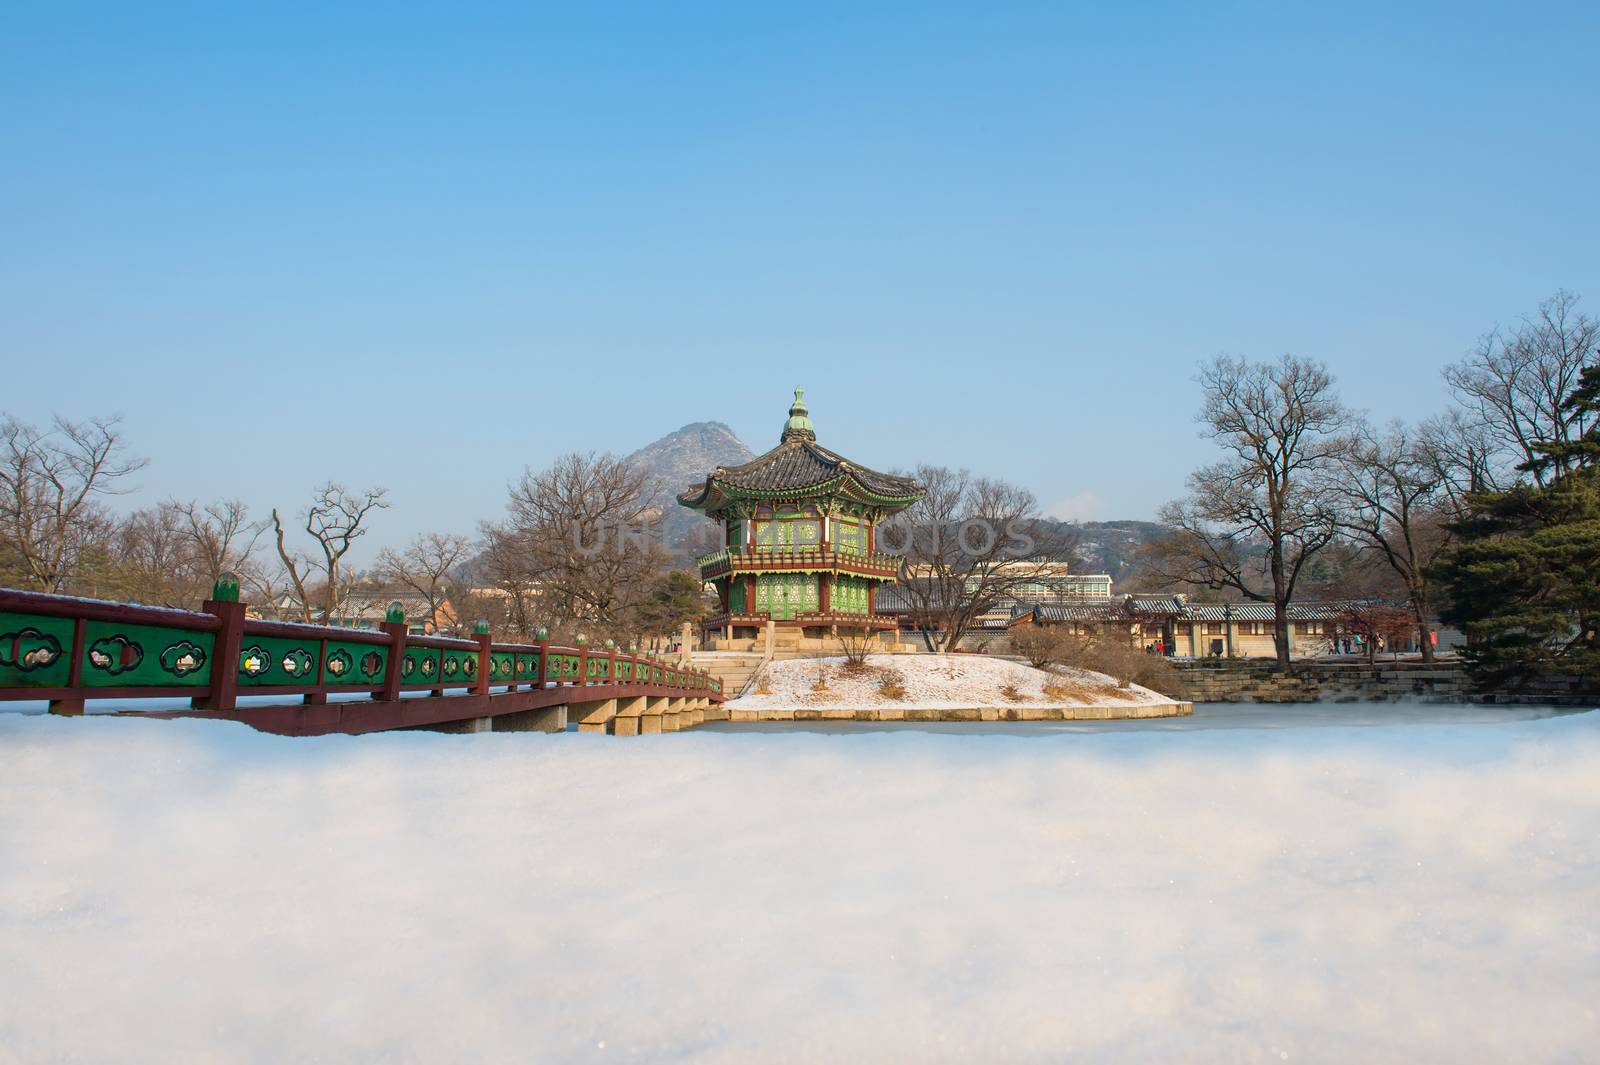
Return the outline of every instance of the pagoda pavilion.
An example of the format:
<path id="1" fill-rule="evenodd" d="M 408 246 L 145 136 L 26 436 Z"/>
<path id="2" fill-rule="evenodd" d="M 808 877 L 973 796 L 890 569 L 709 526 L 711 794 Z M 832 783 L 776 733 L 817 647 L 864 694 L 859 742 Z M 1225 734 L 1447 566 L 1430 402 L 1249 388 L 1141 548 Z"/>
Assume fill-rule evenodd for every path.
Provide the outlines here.
<path id="1" fill-rule="evenodd" d="M 924 490 L 911 479 L 881 473 L 854 463 L 819 444 L 799 387 L 777 447 L 743 465 L 716 468 L 703 483 L 678 496 L 678 502 L 723 524 L 725 548 L 699 561 L 701 577 L 717 588 L 721 611 L 704 623 L 708 635 L 723 649 L 746 647 L 772 622 L 776 639 L 787 648 L 824 649 L 846 635 L 870 637 L 890 647 L 897 644 L 896 619 L 874 612 L 874 591 L 895 581 L 902 559 L 875 551 L 875 529 L 882 520 L 920 500 Z"/>

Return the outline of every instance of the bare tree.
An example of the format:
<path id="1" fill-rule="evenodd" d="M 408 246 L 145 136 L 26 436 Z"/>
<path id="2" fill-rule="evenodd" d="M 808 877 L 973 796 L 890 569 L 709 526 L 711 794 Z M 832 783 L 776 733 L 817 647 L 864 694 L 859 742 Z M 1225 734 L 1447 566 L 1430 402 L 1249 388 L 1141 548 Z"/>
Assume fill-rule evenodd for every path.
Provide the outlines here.
<path id="1" fill-rule="evenodd" d="M 240 500 L 223 500 L 201 505 L 193 500 L 185 501 L 171 500 L 164 504 L 177 521 L 186 547 L 186 561 L 205 592 L 209 592 L 223 572 L 246 578 L 251 569 L 255 545 L 267 526 L 261 522 L 251 523 L 248 519 L 248 507 Z"/>
<path id="2" fill-rule="evenodd" d="M 471 541 L 465 536 L 433 532 L 419 535 L 400 551 L 385 548 L 378 556 L 376 568 L 381 577 L 410 589 L 423 598 L 428 606 L 428 632 L 439 629 L 439 610 L 451 593 L 453 586 L 451 575 L 463 561 L 471 547 Z"/>
<path id="3" fill-rule="evenodd" d="M 277 509 L 273 508 L 272 517 L 277 553 L 299 605 L 303 620 L 311 621 L 315 612 L 320 610 L 320 620 L 330 624 L 340 616 L 347 580 L 341 569 L 342 562 L 356 540 L 367 532 L 366 521 L 373 510 L 387 509 L 386 490 L 375 487 L 360 493 L 352 492 L 339 483 L 328 483 L 318 488 L 314 500 L 304 515 L 304 530 L 311 537 L 319 556 L 288 548 L 283 522 Z M 315 605 L 312 593 L 315 575 L 320 574 L 322 579 Z"/>
<path id="4" fill-rule="evenodd" d="M 1414 615 L 1404 607 L 1378 601 L 1356 601 L 1345 604 L 1338 612 L 1335 623 L 1339 631 L 1348 632 L 1362 638 L 1369 662 L 1375 662 L 1379 644 L 1384 644 L 1397 660 L 1400 646 L 1415 627 Z M 1422 645 L 1426 649 L 1429 642 L 1424 634 Z M 1424 654 L 1431 660 L 1431 656 L 1425 649 Z"/>
<path id="5" fill-rule="evenodd" d="M 1395 422 L 1382 434 L 1363 423 L 1355 429 L 1330 480 L 1330 486 L 1344 504 L 1338 509 L 1340 526 L 1368 550 L 1377 553 L 1404 584 L 1425 661 L 1434 657 L 1430 638 L 1431 602 L 1428 571 L 1449 542 L 1449 484 L 1435 473 L 1436 454 L 1419 443 L 1403 423 Z"/>
<path id="6" fill-rule="evenodd" d="M 1161 516 L 1174 532 L 1164 546 L 1163 563 L 1170 576 L 1188 583 L 1235 590 L 1248 598 L 1274 604 L 1276 653 L 1280 670 L 1289 670 L 1288 607 L 1304 568 L 1338 535 L 1337 500 L 1323 475 L 1340 457 L 1349 416 L 1333 393 L 1333 380 L 1322 363 L 1286 355 L 1274 363 L 1251 363 L 1223 355 L 1202 366 L 1199 378 L 1204 397 L 1199 419 L 1227 457 L 1189 475 L 1190 496 L 1163 507 Z"/>
<path id="7" fill-rule="evenodd" d="M 520 547 L 520 537 L 509 527 L 486 522 L 480 525 L 481 552 L 469 567 L 474 588 L 467 596 L 473 603 L 474 616 L 485 614 L 498 615 L 503 624 L 495 626 L 497 633 L 503 631 L 523 640 L 531 639 L 538 626 L 537 604 L 541 586 L 534 571 L 535 563 Z M 499 609 L 486 610 L 491 599 L 499 603 Z"/>
<path id="8" fill-rule="evenodd" d="M 99 570 L 100 586 L 97 590 L 116 599 L 170 606 L 191 608 L 197 605 L 196 586 L 184 536 L 175 511 L 164 505 L 134 511 L 117 524 L 109 543 L 109 555 Z"/>
<path id="9" fill-rule="evenodd" d="M 1589 415 L 1566 402 L 1600 340 L 1600 322 L 1577 311 L 1578 296 L 1562 289 L 1541 303 L 1535 315 L 1524 318 L 1512 331 L 1491 331 L 1464 360 L 1445 369 L 1444 379 L 1471 419 L 1485 427 L 1497 450 L 1497 458 L 1529 472 L 1540 487 L 1567 472 L 1568 462 L 1562 451 L 1552 455 L 1540 451 L 1538 444 L 1569 445 L 1585 433 Z"/>
<path id="10" fill-rule="evenodd" d="M 1468 493 L 1500 490 L 1505 484 L 1495 459 L 1498 447 L 1493 430 L 1474 416 L 1457 408 L 1453 408 L 1446 413 L 1423 421 L 1415 435 L 1416 457 L 1438 483 L 1441 505 L 1453 521 L 1466 516 Z"/>
<path id="11" fill-rule="evenodd" d="M 124 480 L 145 465 L 145 460 L 127 456 L 118 418 L 99 418 L 77 423 L 58 417 L 43 431 L 7 416 L 0 420 L 0 566 L 25 586 L 47 592 L 66 591 L 76 572 L 82 549 L 107 529 L 106 517 L 97 499 L 124 491 Z"/>
<path id="12" fill-rule="evenodd" d="M 660 514 L 653 504 L 646 475 L 615 456 L 573 453 L 560 457 L 551 467 L 538 473 L 529 471 L 511 488 L 508 521 L 491 536 L 491 550 L 521 584 L 537 587 L 546 622 L 555 626 L 584 625 L 599 633 L 623 636 L 636 627 L 638 610 L 650 591 L 650 578 L 665 567 L 666 556 L 649 522 Z"/>
<path id="13" fill-rule="evenodd" d="M 1031 492 L 1001 480 L 974 476 L 968 471 L 921 465 L 912 476 L 925 488 L 922 499 L 884 524 L 878 532 L 878 545 L 905 555 L 900 577 L 902 591 L 929 651 L 954 649 L 984 613 L 1013 598 L 1026 586 L 1036 584 L 1046 575 L 1049 563 L 1069 560 L 1075 542 L 1062 526 L 1038 522 L 1038 506 Z"/>

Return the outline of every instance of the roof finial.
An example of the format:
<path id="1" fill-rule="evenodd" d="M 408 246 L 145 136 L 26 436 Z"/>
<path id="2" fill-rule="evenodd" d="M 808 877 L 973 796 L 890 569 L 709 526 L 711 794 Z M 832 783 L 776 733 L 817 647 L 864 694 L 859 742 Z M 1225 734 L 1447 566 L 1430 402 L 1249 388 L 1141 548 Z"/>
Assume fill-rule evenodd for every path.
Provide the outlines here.
<path id="1" fill-rule="evenodd" d="M 801 437 L 815 441 L 816 437 L 813 425 L 808 416 L 808 411 L 803 398 L 803 388 L 798 386 L 794 390 L 794 401 L 789 410 L 789 415 L 780 438 L 780 442 L 787 441 L 793 437 Z"/>

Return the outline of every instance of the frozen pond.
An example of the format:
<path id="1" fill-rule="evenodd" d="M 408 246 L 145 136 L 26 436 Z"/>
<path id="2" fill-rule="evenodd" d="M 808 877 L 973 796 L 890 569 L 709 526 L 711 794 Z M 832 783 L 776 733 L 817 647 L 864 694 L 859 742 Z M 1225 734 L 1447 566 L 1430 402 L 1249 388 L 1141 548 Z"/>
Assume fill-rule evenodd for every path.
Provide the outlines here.
<path id="1" fill-rule="evenodd" d="M 0 1063 L 87 1061 L 586 1063 L 612 1061 L 734 1065 L 829 1062 L 1468 1061 L 1591 1061 L 1600 1042 L 1600 714 L 1478 707 L 1378 705 L 1200 707 L 1192 720 L 896 727 L 695 731 L 627 739 L 595 735 L 399 733 L 286 740 L 223 722 L 0 715 Z"/>

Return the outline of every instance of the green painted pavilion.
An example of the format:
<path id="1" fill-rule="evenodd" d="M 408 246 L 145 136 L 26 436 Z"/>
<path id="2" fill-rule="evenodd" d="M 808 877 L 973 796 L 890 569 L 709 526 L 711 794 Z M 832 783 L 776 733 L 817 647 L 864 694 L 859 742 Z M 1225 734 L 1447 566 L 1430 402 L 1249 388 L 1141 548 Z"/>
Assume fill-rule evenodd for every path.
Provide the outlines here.
<path id="1" fill-rule="evenodd" d="M 844 635 L 868 636 L 887 644 L 897 643 L 895 619 L 874 612 L 874 590 L 897 579 L 902 558 L 876 551 L 876 528 L 885 518 L 919 501 L 924 491 L 915 481 L 863 467 L 820 445 L 799 387 L 777 447 L 743 465 L 717 468 L 699 485 L 677 497 L 681 505 L 702 512 L 724 526 L 723 549 L 699 561 L 701 577 L 717 588 L 721 612 L 705 622 L 707 635 L 730 649 L 759 637 L 770 620 L 785 645 L 824 648 Z"/>

